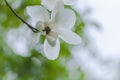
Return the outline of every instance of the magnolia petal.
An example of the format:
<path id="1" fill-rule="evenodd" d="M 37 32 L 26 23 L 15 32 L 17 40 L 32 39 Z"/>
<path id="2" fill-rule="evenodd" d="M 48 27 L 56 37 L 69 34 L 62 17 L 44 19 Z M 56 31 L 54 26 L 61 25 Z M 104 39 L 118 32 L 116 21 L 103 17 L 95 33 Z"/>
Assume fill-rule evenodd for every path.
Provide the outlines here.
<path id="1" fill-rule="evenodd" d="M 37 24 L 38 20 L 34 19 L 33 18 L 31 23 L 33 27 L 36 27 L 36 22 Z"/>
<path id="2" fill-rule="evenodd" d="M 47 9 L 41 6 L 30 6 L 26 8 L 27 12 L 29 15 L 30 16 L 34 19 L 38 20 L 39 21 L 48 21 L 49 19 L 49 14 L 47 10 L 45 10 Z"/>
<path id="3" fill-rule="evenodd" d="M 39 30 L 40 32 L 44 32 L 42 30 L 44 29 L 43 24 L 43 22 L 39 21 L 37 22 L 36 23 L 35 28 Z"/>
<path id="4" fill-rule="evenodd" d="M 73 32 L 69 30 L 61 28 L 60 28 L 56 30 L 58 33 L 60 38 L 66 42 L 70 44 L 76 45 L 81 43 L 81 39 L 80 36 L 79 36 Z"/>
<path id="5" fill-rule="evenodd" d="M 63 9 L 64 11 L 64 3 L 61 1 L 57 1 L 56 4 L 54 11 L 53 9 L 51 15 L 51 20 L 54 21 L 57 19 L 54 17 L 58 16 L 56 14 L 60 13 Z"/>
<path id="6" fill-rule="evenodd" d="M 42 6 L 43 4 L 48 10 L 52 11 L 55 7 L 56 3 L 57 0 L 42 0 L 41 4 L 42 2 Z"/>
<path id="7" fill-rule="evenodd" d="M 55 46 L 57 38 L 58 38 L 58 36 L 55 32 L 51 31 L 47 36 L 47 39 L 49 43 L 51 46 Z"/>
<path id="8" fill-rule="evenodd" d="M 38 43 L 40 39 L 40 35 L 42 34 L 38 33 L 35 33 L 31 31 L 30 33 L 31 39 L 30 37 L 31 40 L 30 41 L 35 44 L 37 44 Z"/>
<path id="9" fill-rule="evenodd" d="M 56 1 L 56 4 L 54 10 L 55 10 L 58 11 L 56 10 L 61 11 L 63 8 L 64 10 L 64 4 L 61 0 L 57 0 L 59 1 Z"/>
<path id="10" fill-rule="evenodd" d="M 64 4 L 67 5 L 71 5 L 75 4 L 78 0 L 63 0 Z"/>
<path id="11" fill-rule="evenodd" d="M 58 39 L 56 41 L 56 45 L 54 46 L 52 46 L 48 43 L 47 38 L 44 43 L 44 52 L 46 57 L 51 60 L 54 60 L 58 57 L 60 49 L 60 43 Z"/>
<path id="12" fill-rule="evenodd" d="M 58 12 L 58 11 L 56 12 L 55 11 L 52 13 L 52 15 L 55 15 L 53 16 L 54 19 L 53 19 L 54 21 L 53 22 L 56 23 L 56 25 L 58 27 L 68 28 L 68 29 L 71 29 L 74 25 L 76 20 L 76 16 L 75 16 L 75 13 L 72 10 L 69 10 L 69 9 L 62 9 L 61 11 Z M 56 16 L 54 17 L 54 16 Z"/>

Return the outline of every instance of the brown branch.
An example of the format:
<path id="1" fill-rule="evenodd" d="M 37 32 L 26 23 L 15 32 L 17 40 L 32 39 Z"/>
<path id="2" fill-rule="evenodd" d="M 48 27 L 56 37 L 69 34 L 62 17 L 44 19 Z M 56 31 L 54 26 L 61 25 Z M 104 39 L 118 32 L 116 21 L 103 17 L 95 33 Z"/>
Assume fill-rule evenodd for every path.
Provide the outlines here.
<path id="1" fill-rule="evenodd" d="M 20 17 L 12 8 L 7 1 L 8 0 L 4 0 L 6 4 L 15 16 L 19 19 L 25 24 L 34 32 L 36 33 L 40 31 L 39 30 L 33 27 Z"/>

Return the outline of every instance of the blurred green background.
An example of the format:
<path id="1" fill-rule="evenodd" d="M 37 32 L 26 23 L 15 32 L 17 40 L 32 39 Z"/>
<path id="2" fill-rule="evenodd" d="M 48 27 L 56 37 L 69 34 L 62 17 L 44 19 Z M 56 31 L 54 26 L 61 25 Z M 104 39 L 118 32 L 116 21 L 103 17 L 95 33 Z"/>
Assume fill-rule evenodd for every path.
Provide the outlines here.
<path id="1" fill-rule="evenodd" d="M 19 55 L 21 52 L 18 53 L 14 51 L 13 47 L 12 47 L 8 44 L 11 43 L 8 38 L 5 37 L 9 35 L 9 31 L 11 30 L 18 31 L 12 35 L 18 35 L 16 36 L 20 39 L 14 38 L 11 39 L 15 39 L 12 43 L 14 46 L 14 41 L 18 40 L 19 43 L 19 41 L 24 42 L 20 35 L 27 35 L 24 32 L 27 31 L 29 31 L 29 27 L 28 29 L 10 10 L 6 5 L 4 1 L 5 0 L 0 0 L 0 80 L 85 80 L 85 75 L 81 68 L 79 67 L 78 67 L 77 63 L 73 60 L 73 56 L 71 54 L 71 49 L 75 46 L 72 46 L 66 43 L 61 41 L 61 48 L 59 58 L 53 61 L 49 60 L 45 57 L 36 49 L 32 48 L 28 49 L 28 53 L 26 53 L 30 56 Z M 17 14 L 21 16 L 23 19 L 27 21 L 29 17 L 28 16 L 26 13 L 25 8 L 26 10 L 26 6 L 35 5 L 40 5 L 40 0 L 8 0 L 8 1 Z M 82 48 L 87 46 L 89 43 L 87 35 L 86 37 L 83 30 L 84 29 L 86 24 L 83 18 L 80 14 L 75 11 L 77 18 L 77 20 L 75 26 L 74 31 L 82 37 L 83 37 L 83 42 L 81 46 Z M 20 33 L 19 30 L 21 27 L 21 25 L 26 28 L 26 30 L 22 29 L 23 33 Z M 69 69 L 69 67 L 73 64 L 75 64 L 75 66 L 74 67 Z M 96 25 L 96 23 L 92 22 L 92 24 Z M 72 63 L 70 66 L 69 62 L 71 62 L 72 60 Z M 18 34 L 19 32 L 20 34 Z M 6 40 L 7 39 L 9 40 Z"/>

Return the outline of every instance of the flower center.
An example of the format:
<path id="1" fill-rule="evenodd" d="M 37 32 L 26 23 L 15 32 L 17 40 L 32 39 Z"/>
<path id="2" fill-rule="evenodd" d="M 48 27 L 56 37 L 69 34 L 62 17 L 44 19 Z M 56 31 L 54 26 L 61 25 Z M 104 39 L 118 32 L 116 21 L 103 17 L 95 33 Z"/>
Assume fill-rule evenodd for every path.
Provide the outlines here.
<path id="1" fill-rule="evenodd" d="M 46 34 L 50 34 L 48 33 L 52 30 L 48 27 L 50 26 L 46 26 L 44 30 L 42 30 L 46 32 Z"/>

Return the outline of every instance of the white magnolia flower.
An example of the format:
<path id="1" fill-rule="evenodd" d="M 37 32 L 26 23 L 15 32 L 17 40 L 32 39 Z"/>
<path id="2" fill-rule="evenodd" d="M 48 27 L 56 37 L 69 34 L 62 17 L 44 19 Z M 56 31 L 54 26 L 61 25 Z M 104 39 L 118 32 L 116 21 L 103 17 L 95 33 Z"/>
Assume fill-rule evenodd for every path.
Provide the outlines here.
<path id="1" fill-rule="evenodd" d="M 52 10 L 54 9 L 58 2 L 59 1 L 64 1 L 62 2 L 66 5 L 72 5 L 76 2 L 78 1 L 76 0 L 42 0 L 42 5 L 46 7 L 47 9 L 51 11 Z"/>
<path id="2" fill-rule="evenodd" d="M 66 42 L 73 45 L 80 44 L 81 40 L 81 39 L 78 35 L 71 31 L 71 29 L 74 25 L 75 23 L 76 17 L 73 11 L 68 9 L 64 9 L 64 5 L 60 2 L 59 2 L 55 9 L 50 13 L 47 11 L 47 9 L 41 6 L 31 6 L 27 7 L 27 13 L 31 16 L 33 20 L 33 24 L 34 24 L 36 28 L 40 30 L 40 33 L 38 34 L 45 35 L 46 37 L 46 38 L 44 42 L 44 53 L 47 58 L 53 60 L 57 58 L 59 54 L 60 49 L 60 45 L 59 38 L 60 38 Z M 35 38 L 38 39 L 39 39 L 40 35 Z"/>

